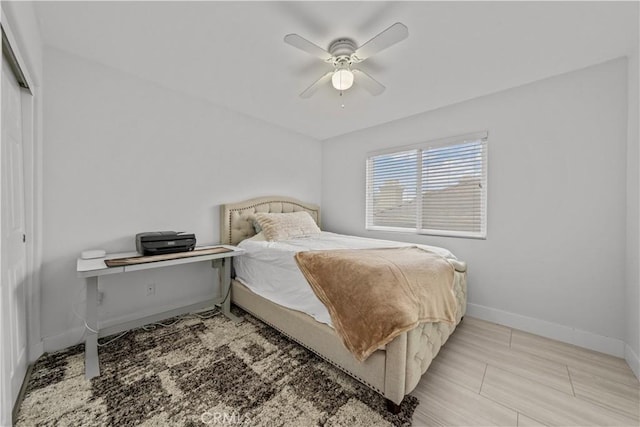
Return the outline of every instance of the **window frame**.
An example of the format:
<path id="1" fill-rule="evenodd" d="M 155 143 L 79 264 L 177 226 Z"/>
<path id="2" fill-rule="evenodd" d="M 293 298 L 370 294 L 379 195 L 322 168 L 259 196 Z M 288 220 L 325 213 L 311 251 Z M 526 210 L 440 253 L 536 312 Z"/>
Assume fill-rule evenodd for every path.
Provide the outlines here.
<path id="1" fill-rule="evenodd" d="M 487 239 L 488 195 L 488 160 L 489 154 L 488 131 L 481 131 L 414 144 L 389 148 L 370 152 L 366 154 L 365 177 L 365 229 L 371 231 L 384 231 L 459 238 Z M 474 141 L 479 139 L 484 143 L 483 152 L 481 182 L 481 219 L 479 232 L 433 229 L 422 229 L 422 193 L 423 157 L 422 152 L 432 149 L 462 144 L 466 141 Z M 371 163 L 375 157 L 392 154 L 413 151 L 417 151 L 416 171 L 417 187 L 417 193 L 415 228 L 373 225 L 368 222 L 372 218 L 373 200 L 374 195 Z"/>

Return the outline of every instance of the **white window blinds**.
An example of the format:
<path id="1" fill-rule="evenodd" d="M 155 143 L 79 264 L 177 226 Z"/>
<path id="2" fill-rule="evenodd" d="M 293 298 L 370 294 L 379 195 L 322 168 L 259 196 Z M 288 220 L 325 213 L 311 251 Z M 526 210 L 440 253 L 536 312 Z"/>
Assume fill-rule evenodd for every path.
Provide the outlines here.
<path id="1" fill-rule="evenodd" d="M 390 151 L 371 153 L 367 159 L 366 229 L 398 231 L 412 231 L 425 234 L 482 238 L 486 238 L 487 154 L 487 132 L 436 141 Z"/>

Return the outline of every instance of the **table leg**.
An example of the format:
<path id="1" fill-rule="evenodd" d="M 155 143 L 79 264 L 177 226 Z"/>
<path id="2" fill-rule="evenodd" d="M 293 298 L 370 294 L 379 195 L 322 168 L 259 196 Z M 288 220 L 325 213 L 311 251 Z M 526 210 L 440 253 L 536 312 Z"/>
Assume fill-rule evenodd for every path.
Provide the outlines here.
<path id="1" fill-rule="evenodd" d="M 223 261 L 221 282 L 220 284 L 222 291 L 222 297 L 226 299 L 224 299 L 221 305 L 221 310 L 224 315 L 230 319 L 236 324 L 242 322 L 243 318 L 234 315 L 230 310 L 231 297 L 230 293 L 231 281 L 231 258 L 225 258 L 221 260 Z"/>
<path id="2" fill-rule="evenodd" d="M 98 286 L 98 277 L 86 277 L 86 325 L 91 329 L 87 329 L 85 343 L 85 376 L 87 380 L 100 375 L 97 340 L 98 338 L 97 310 Z"/>

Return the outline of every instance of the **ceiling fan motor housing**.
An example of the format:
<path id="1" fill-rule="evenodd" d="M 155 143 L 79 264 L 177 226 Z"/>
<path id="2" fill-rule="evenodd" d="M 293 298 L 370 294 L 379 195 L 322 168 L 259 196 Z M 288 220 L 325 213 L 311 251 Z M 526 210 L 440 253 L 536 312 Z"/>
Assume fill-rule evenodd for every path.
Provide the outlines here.
<path id="1" fill-rule="evenodd" d="M 354 41 L 350 39 L 346 38 L 341 38 L 332 42 L 329 47 L 329 52 L 334 58 L 334 65 L 337 67 L 342 66 L 346 66 L 350 65 L 352 61 L 351 56 L 355 51 L 357 47 Z"/>

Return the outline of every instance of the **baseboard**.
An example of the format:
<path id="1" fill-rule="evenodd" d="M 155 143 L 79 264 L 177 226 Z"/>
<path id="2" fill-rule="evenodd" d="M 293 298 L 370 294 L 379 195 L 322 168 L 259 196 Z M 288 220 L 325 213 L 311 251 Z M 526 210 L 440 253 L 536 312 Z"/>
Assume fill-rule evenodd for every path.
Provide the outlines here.
<path id="1" fill-rule="evenodd" d="M 605 336 L 559 324 L 535 318 L 525 316 L 501 310 L 476 304 L 468 303 L 466 314 L 480 319 L 496 323 L 545 337 L 604 353 L 625 359 L 625 348 L 626 344 L 620 339 Z"/>
<path id="2" fill-rule="evenodd" d="M 624 357 L 626 361 L 640 382 L 640 359 L 638 356 L 628 344 L 625 344 L 625 352 Z"/>
<path id="3" fill-rule="evenodd" d="M 16 425 L 18 417 L 20 408 L 25 396 L 28 383 L 29 383 L 33 369 L 33 365 L 31 362 L 27 367 L 27 368 L 20 390 L 12 411 L 12 425 Z"/>
<path id="4" fill-rule="evenodd" d="M 199 310 L 213 305 L 213 299 L 204 299 L 200 298 L 183 302 L 177 305 L 157 307 L 140 312 L 125 315 L 99 322 L 100 333 L 100 337 L 106 336 L 147 324 L 157 322 L 161 320 Z M 76 326 L 58 335 L 43 338 L 43 346 L 44 352 L 52 352 L 67 348 L 78 344 L 84 341 L 84 335 L 85 329 L 83 325 L 81 326 Z"/>
<path id="5" fill-rule="evenodd" d="M 45 353 L 47 353 L 56 351 L 73 346 L 82 342 L 85 329 L 84 326 L 76 326 L 60 334 L 43 338 L 43 349 Z"/>
<path id="6" fill-rule="evenodd" d="M 44 346 L 43 341 L 39 339 L 39 340 L 35 341 L 30 344 L 29 351 L 29 363 L 32 363 L 36 361 L 44 352 Z"/>

